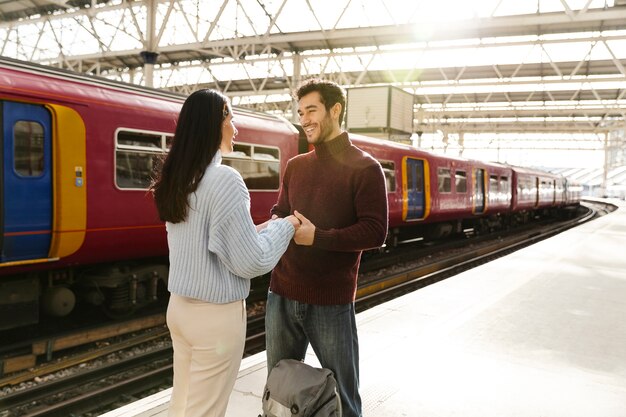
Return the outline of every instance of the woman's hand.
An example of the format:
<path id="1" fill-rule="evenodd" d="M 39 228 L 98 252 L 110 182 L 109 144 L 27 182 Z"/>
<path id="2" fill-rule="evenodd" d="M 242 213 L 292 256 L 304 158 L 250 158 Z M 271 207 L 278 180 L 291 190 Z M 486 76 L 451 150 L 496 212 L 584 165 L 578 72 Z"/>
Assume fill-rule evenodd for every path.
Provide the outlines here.
<path id="1" fill-rule="evenodd" d="M 295 216 L 294 215 L 290 215 L 284 218 L 289 221 L 294 227 L 295 230 L 297 231 L 300 227 L 301 223 L 299 219 Z"/>

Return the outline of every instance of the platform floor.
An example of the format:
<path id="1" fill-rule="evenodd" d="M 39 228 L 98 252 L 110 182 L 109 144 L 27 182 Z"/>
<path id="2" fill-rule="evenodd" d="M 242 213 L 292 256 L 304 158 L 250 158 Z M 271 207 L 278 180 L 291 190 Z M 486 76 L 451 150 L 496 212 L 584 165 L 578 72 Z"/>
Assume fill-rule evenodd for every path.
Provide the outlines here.
<path id="1" fill-rule="evenodd" d="M 357 315 L 361 352 L 361 388 L 365 417 L 452 417 L 626 417 L 626 203 L 614 201 L 621 209 L 609 215 L 489 263 Z M 228 408 L 227 417 L 255 417 L 260 413 L 261 395 L 267 373 L 264 353 L 244 359 Z M 169 394 L 168 390 L 104 415 L 108 417 L 165 416 Z M 306 362 L 316 364 L 315 356 L 309 352 Z"/>

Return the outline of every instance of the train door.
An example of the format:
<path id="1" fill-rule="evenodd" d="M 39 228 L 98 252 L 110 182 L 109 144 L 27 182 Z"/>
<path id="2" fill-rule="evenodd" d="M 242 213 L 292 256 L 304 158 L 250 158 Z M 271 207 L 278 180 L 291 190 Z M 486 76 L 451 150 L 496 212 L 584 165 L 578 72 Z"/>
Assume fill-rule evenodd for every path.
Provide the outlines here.
<path id="1" fill-rule="evenodd" d="M 1 164 L 0 168 L 2 189 L 0 196 L 1 220 L 0 249 L 0 262 L 44 258 L 48 256 L 50 246 L 52 225 L 51 118 L 50 113 L 42 106 L 5 101 L 1 102 L 2 145 Z"/>
<path id="2" fill-rule="evenodd" d="M 423 219 L 425 212 L 424 177 L 424 164 L 423 160 L 411 158 L 405 158 L 404 170 L 403 193 L 403 217 L 405 221 Z"/>
<path id="3" fill-rule="evenodd" d="M 534 185 L 535 189 L 534 188 L 535 194 L 534 199 L 535 197 L 534 207 L 538 207 L 540 203 L 541 196 L 540 181 L 538 177 L 535 177 L 534 181 Z"/>
<path id="4" fill-rule="evenodd" d="M 474 213 L 479 214 L 483 213 L 485 209 L 485 169 L 476 169 L 475 172 L 474 197 Z"/>

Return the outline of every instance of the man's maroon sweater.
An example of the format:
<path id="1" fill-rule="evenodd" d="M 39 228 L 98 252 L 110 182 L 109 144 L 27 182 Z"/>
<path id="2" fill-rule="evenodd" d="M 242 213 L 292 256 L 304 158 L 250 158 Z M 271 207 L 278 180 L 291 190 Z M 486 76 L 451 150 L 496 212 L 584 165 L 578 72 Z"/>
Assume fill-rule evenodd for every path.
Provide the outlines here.
<path id="1" fill-rule="evenodd" d="M 350 303 L 355 300 L 359 262 L 363 250 L 379 247 L 384 243 L 387 231 L 388 213 L 385 180 L 380 164 L 368 154 L 353 145 L 345 132 L 332 140 L 315 145 L 315 150 L 292 158 L 287 164 L 277 204 L 272 208 L 272 214 L 284 217 L 298 210 L 316 226 L 313 246 L 299 246 L 293 240 L 272 273 L 270 287 L 273 292 L 290 299 L 309 304 L 325 305 Z"/>

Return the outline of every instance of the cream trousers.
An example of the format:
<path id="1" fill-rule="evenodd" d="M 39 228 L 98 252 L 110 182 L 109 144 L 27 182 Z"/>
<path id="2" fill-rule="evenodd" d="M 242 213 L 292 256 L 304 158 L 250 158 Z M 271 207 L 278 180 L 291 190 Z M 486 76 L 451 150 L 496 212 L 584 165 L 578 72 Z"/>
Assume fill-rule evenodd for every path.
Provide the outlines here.
<path id="1" fill-rule="evenodd" d="M 224 304 L 215 304 L 171 294 L 167 311 L 167 323 L 172 339 L 174 355 L 174 371 L 173 388 L 167 417 L 224 417 L 229 397 L 234 386 L 244 349 L 247 319 L 246 315 L 245 300 Z"/>

